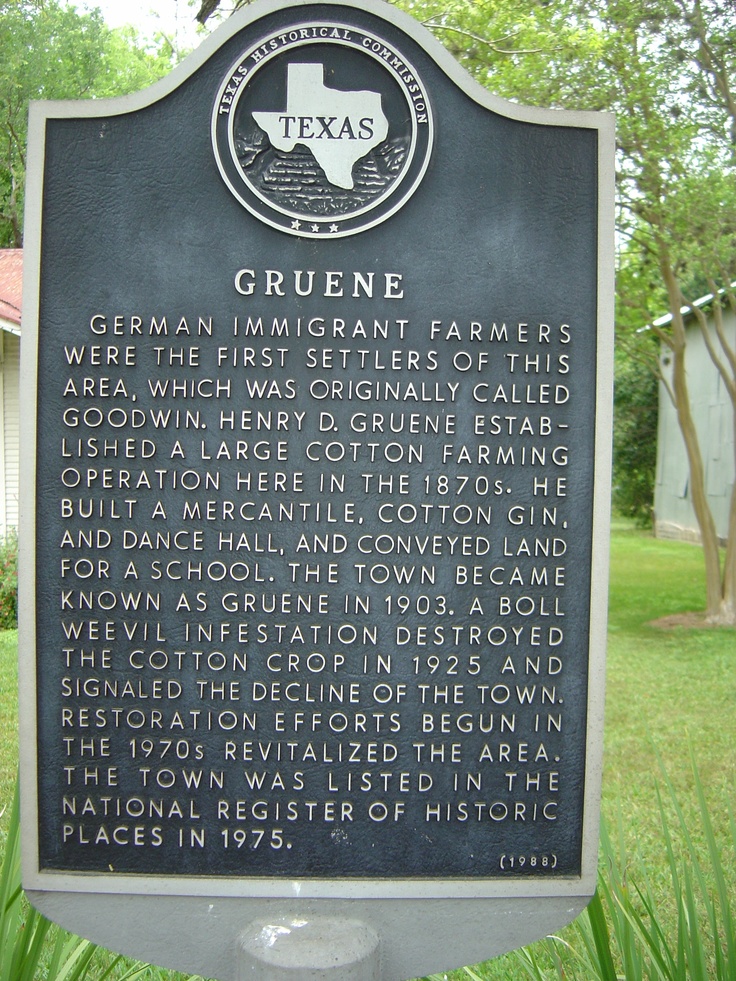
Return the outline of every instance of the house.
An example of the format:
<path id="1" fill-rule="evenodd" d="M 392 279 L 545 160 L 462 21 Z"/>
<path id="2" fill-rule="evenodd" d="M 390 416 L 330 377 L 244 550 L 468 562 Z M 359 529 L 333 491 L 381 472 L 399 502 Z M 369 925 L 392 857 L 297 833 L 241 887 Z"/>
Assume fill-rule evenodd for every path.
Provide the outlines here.
<path id="1" fill-rule="evenodd" d="M 734 408 L 724 383 L 707 349 L 703 335 L 692 308 L 683 309 L 687 332 L 686 371 L 692 411 L 698 432 L 706 475 L 706 490 L 719 537 L 723 543 L 726 539 L 730 501 L 735 476 Z M 700 536 L 692 505 L 687 458 L 674 407 L 664 384 L 660 384 L 657 458 L 654 501 L 655 517 L 655 533 L 657 537 L 699 541 Z M 724 330 L 732 349 L 736 349 L 736 315 L 725 302 L 722 307 Z M 714 344 L 718 347 L 712 311 L 713 294 L 694 301 L 706 314 Z M 663 346 L 661 357 L 662 370 L 666 378 L 671 378 L 671 354 Z M 669 315 L 655 321 L 655 326 L 666 327 L 672 319 Z"/>
<path id="2" fill-rule="evenodd" d="M 0 249 L 0 413 L 1 417 L 0 436 L 0 536 L 4 536 L 9 530 L 17 528 L 19 495 L 19 405 L 20 335 L 23 258 L 22 249 Z"/>

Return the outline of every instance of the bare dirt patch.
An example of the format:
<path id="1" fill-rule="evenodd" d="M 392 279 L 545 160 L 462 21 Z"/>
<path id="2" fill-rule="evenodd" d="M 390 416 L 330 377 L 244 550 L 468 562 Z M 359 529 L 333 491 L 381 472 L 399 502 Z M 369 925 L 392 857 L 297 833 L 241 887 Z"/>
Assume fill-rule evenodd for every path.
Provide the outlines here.
<path id="1" fill-rule="evenodd" d="M 734 627 L 723 624 L 708 623 L 704 612 L 683 612 L 662 617 L 649 622 L 647 625 L 658 629 L 666 630 L 678 628 L 693 629 L 712 629 L 720 627 L 733 630 Z"/>

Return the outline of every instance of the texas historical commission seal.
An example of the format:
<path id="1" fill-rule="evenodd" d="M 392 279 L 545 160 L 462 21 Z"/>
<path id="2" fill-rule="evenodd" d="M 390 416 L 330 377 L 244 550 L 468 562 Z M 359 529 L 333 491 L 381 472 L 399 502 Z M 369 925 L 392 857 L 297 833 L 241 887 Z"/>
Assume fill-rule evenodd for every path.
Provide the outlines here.
<path id="1" fill-rule="evenodd" d="M 416 190 L 428 166 L 433 138 L 432 113 L 426 89 L 413 67 L 396 47 L 370 33 L 342 23 L 304 23 L 267 36 L 244 52 L 225 77 L 217 96 L 212 117 L 212 137 L 215 156 L 223 179 L 236 198 L 258 219 L 288 234 L 317 238 L 346 236 L 371 228 L 395 214 Z"/>

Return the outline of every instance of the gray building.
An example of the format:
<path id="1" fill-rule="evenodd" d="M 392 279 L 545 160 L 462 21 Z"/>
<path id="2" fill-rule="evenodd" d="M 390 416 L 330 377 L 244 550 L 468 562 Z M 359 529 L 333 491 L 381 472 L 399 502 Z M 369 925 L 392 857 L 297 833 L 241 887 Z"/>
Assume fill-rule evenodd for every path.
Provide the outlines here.
<path id="1" fill-rule="evenodd" d="M 735 477 L 734 408 L 723 380 L 709 354 L 694 313 L 688 308 L 686 315 L 687 340 L 686 367 L 692 410 L 698 432 L 706 475 L 706 490 L 720 540 L 726 541 L 729 505 Z M 675 409 L 664 385 L 660 383 L 657 459 L 655 487 L 655 532 L 658 537 L 700 541 L 700 536 L 693 508 L 686 451 L 677 420 Z M 725 332 L 732 349 L 736 348 L 736 316 L 724 303 L 723 314 Z M 708 295 L 695 302 L 706 314 L 714 342 L 718 346 L 711 309 L 713 295 Z M 663 347 L 661 358 L 664 375 L 671 379 L 671 354 Z M 672 319 L 669 315 L 656 321 L 654 325 L 666 327 Z"/>

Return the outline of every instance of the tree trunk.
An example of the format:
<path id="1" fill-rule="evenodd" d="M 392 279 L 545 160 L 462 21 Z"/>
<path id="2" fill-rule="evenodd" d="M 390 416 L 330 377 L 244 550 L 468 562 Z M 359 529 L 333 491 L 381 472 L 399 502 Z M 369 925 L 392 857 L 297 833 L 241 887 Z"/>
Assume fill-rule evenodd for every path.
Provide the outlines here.
<path id="1" fill-rule="evenodd" d="M 728 526 L 727 527 L 727 539 L 724 562 L 722 598 L 722 622 L 730 624 L 736 624 L 736 476 L 731 491 Z M 734 471 L 736 475 L 736 410 L 733 417 L 735 442 L 734 447 Z"/>
<path id="2" fill-rule="evenodd" d="M 698 435 L 692 415 L 685 367 L 686 337 L 684 319 L 681 312 L 682 294 L 666 250 L 660 252 L 660 267 L 667 288 L 672 319 L 672 335 L 673 371 L 672 386 L 678 423 L 684 440 L 689 468 L 689 487 L 704 554 L 706 587 L 706 621 L 712 623 L 736 624 L 736 606 L 733 601 L 734 580 L 733 575 L 734 556 L 727 557 L 726 575 L 722 581 L 717 530 L 707 498 L 705 472 Z M 732 494 L 731 523 L 735 521 L 736 498 Z M 730 579 L 730 596 L 724 595 L 724 584 Z"/>

